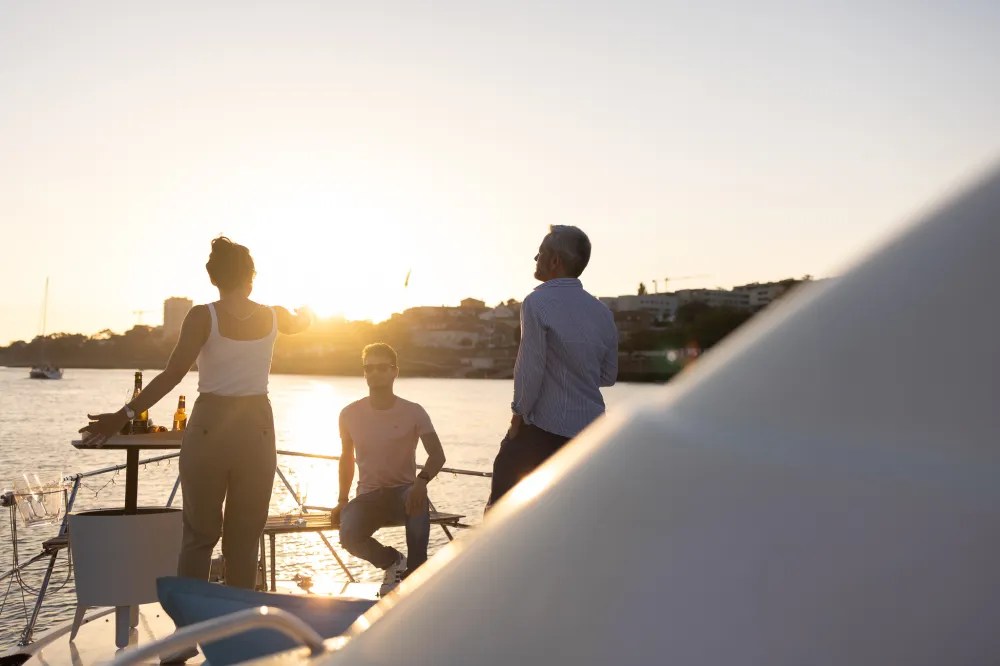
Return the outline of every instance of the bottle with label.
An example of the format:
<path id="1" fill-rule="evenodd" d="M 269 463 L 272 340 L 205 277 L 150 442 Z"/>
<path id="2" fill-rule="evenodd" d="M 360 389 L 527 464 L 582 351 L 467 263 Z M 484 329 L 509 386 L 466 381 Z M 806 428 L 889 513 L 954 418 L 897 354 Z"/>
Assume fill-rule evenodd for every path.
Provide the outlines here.
<path id="1" fill-rule="evenodd" d="M 183 431 L 186 427 L 187 418 L 185 404 L 185 396 L 180 394 L 178 401 L 178 405 L 173 418 L 173 430 L 178 431 Z"/>
<path id="2" fill-rule="evenodd" d="M 132 420 L 131 434 L 139 434 L 147 432 L 149 425 L 149 415 L 148 410 L 144 410 L 136 414 L 136 418 Z M 141 392 L 142 388 L 142 371 L 135 371 L 134 389 L 130 402 L 135 400 Z"/>

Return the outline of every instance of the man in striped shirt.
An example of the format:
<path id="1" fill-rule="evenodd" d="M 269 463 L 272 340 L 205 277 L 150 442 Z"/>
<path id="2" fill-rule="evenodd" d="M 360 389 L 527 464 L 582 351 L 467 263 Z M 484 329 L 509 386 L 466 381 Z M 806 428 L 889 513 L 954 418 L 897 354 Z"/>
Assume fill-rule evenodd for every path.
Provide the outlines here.
<path id="1" fill-rule="evenodd" d="M 579 277 L 590 260 L 591 244 L 583 230 L 573 226 L 553 225 L 543 240 L 536 256 L 535 278 L 542 282 L 521 304 L 521 340 L 515 367 L 511 425 L 494 462 L 491 492 L 487 508 L 606 410 L 599 387 L 614 385 L 617 374 L 618 337 L 612 313 L 604 304 L 584 290 Z"/>

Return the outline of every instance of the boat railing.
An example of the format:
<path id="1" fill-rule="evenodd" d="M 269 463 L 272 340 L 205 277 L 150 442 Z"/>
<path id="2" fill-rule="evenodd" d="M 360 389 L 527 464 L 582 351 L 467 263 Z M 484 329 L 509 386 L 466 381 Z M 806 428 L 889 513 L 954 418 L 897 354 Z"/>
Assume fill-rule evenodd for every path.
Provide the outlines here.
<path id="1" fill-rule="evenodd" d="M 300 509 L 307 510 L 329 511 L 335 507 L 303 504 L 299 494 L 286 477 L 282 470 L 278 467 L 277 474 L 298 505 Z M 276 454 L 326 461 L 339 461 L 341 456 L 292 451 L 279 449 Z M 463 476 L 469 476 L 483 478 L 491 478 L 493 473 L 481 471 L 456 468 L 442 467 L 439 473 L 448 473 Z M 423 469 L 423 465 L 418 464 L 416 469 Z M 458 527 L 470 527 L 463 524 Z"/>
<path id="2" fill-rule="evenodd" d="M 59 552 L 69 547 L 68 520 L 85 479 L 126 470 L 126 462 L 63 476 L 63 484 L 71 484 L 68 492 L 64 492 L 65 508 L 57 536 L 49 539 L 43 543 L 41 552 L 22 562 L 18 558 L 16 550 L 11 570 L 0 573 L 0 582 L 13 576 L 21 588 L 35 594 L 35 602 L 30 615 L 18 641 L 18 646 L 27 646 L 30 642 L 56 565 Z M 330 511 L 333 507 L 305 504 L 298 490 L 290 481 L 282 469 L 278 466 L 276 474 L 295 502 L 299 512 L 320 511 Z M 46 558 L 48 562 L 41 584 L 35 591 L 21 581 L 21 573 L 28 567 Z M 277 455 L 328 461 L 340 461 L 340 456 L 285 450 L 278 450 Z M 440 472 L 463 476 L 486 478 L 493 477 L 491 472 L 445 467 Z M 176 458 L 181 454 L 178 450 L 169 453 L 152 456 L 139 461 L 139 466 L 143 467 Z M 341 568 L 353 583 L 354 578 L 325 536 L 319 535 L 334 556 Z M 178 474 L 164 506 L 172 506 L 180 486 L 180 478 Z M 13 512 L 16 508 L 11 504 L 11 539 L 16 542 L 17 538 Z M 440 524 L 449 540 L 453 538 L 448 525 Z M 467 528 L 472 526 L 460 523 L 450 523 L 451 527 Z M 72 572 L 72 566 L 68 563 L 67 582 Z M 422 469 L 424 465 L 417 465 L 418 469 Z M 0 609 L 4 605 L 0 599 Z M 435 509 L 432 502 L 430 508 Z"/>
<path id="3" fill-rule="evenodd" d="M 67 514 L 71 511 L 83 479 L 114 472 L 120 472 L 126 468 L 126 464 L 122 463 L 84 472 L 64 476 L 64 482 L 72 482 L 66 507 Z M 279 449 L 276 453 L 280 455 L 328 461 L 339 461 L 341 456 L 311 453 Z M 305 509 L 328 510 L 334 507 L 302 505 L 300 499 L 299 494 L 279 467 L 277 473 L 283 484 L 299 505 Z M 492 472 L 448 467 L 443 467 L 439 473 L 445 473 L 483 478 L 492 478 Z M 179 457 L 179 452 L 176 451 L 139 460 L 139 465 L 144 466 Z M 176 496 L 180 482 L 179 477 L 175 482 L 165 506 L 171 506 Z M 66 523 L 64 518 L 60 533 L 65 531 Z M 417 468 L 422 469 L 423 465 L 418 464 Z"/>
<path id="4" fill-rule="evenodd" d="M 324 533 L 325 530 L 336 529 L 331 519 L 315 525 L 302 524 L 301 530 L 315 533 L 325 546 L 349 582 L 354 583 L 357 579 Z M 264 546 L 264 535 L 270 540 L 270 589 L 275 591 L 276 559 L 276 531 L 283 531 L 288 528 L 278 523 L 272 530 L 270 518 L 262 536 L 260 561 L 262 565 L 262 574 L 267 574 L 266 557 Z M 462 516 L 449 514 L 439 514 L 432 500 L 428 496 L 428 504 L 431 511 L 431 522 L 439 526 L 449 541 L 455 539 L 449 527 L 470 529 L 471 525 L 460 522 Z M 278 466 L 276 474 L 296 503 L 298 512 L 303 515 L 314 511 L 329 513 L 335 507 L 305 504 L 303 498 L 287 477 L 282 469 Z M 340 456 L 283 450 L 278 450 L 276 454 L 331 462 L 340 460 Z M 483 478 L 491 478 L 493 473 L 457 468 L 442 468 L 439 472 Z M 424 465 L 417 465 L 417 469 L 422 469 Z M 303 517 L 302 522 L 307 523 Z"/>
<path id="5" fill-rule="evenodd" d="M 129 666 L 145 663 L 149 660 L 165 657 L 196 645 L 221 639 L 255 629 L 270 629 L 278 631 L 306 645 L 313 657 L 324 652 L 324 640 L 314 629 L 293 614 L 275 607 L 261 606 L 236 612 L 177 629 L 173 634 L 138 648 L 125 650 L 112 662 L 110 666 Z"/>

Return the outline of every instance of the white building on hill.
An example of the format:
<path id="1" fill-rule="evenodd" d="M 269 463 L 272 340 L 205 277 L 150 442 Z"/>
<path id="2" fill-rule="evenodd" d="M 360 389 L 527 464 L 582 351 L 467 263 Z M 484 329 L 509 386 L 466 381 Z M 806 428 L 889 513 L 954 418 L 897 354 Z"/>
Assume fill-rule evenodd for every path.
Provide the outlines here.
<path id="1" fill-rule="evenodd" d="M 171 339 L 176 339 L 179 335 L 182 324 L 187 314 L 193 306 L 193 302 L 189 299 L 181 297 L 171 297 L 164 301 L 163 327 L 162 332 L 164 338 Z"/>

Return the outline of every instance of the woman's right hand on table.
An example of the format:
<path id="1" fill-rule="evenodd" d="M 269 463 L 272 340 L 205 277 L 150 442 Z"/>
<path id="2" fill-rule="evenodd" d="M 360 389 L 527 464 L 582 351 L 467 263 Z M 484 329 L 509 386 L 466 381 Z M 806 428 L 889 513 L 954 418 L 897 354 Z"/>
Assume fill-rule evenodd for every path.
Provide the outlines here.
<path id="1" fill-rule="evenodd" d="M 120 432 L 129 420 L 122 409 L 116 412 L 94 415 L 88 414 L 89 424 L 78 431 L 83 435 L 83 443 L 88 446 L 100 447 L 106 442 L 108 438 Z"/>

